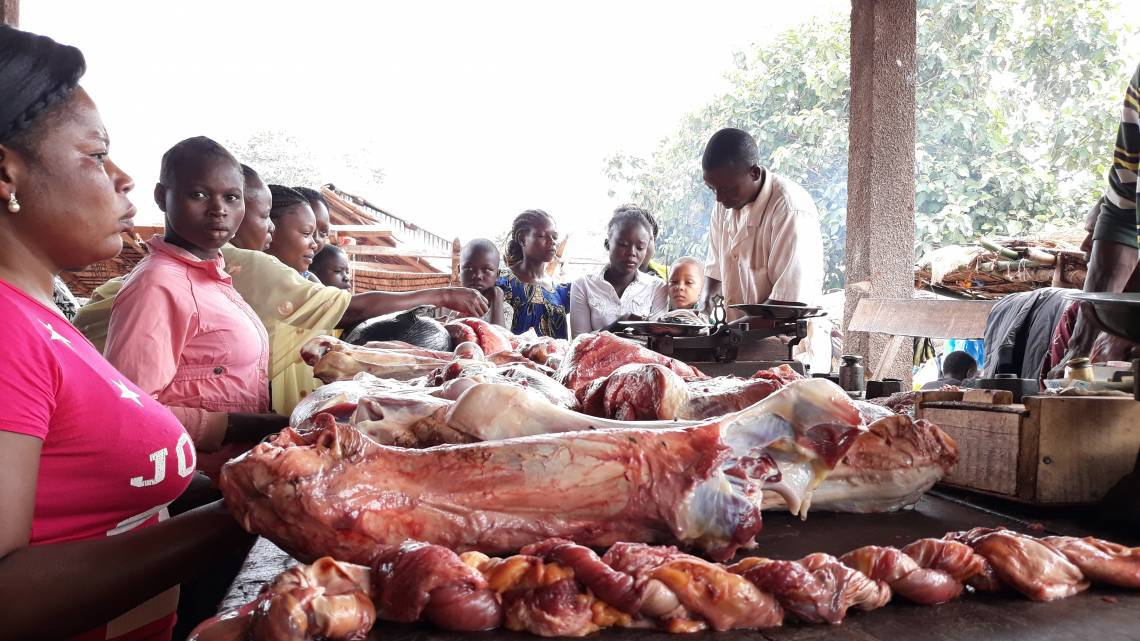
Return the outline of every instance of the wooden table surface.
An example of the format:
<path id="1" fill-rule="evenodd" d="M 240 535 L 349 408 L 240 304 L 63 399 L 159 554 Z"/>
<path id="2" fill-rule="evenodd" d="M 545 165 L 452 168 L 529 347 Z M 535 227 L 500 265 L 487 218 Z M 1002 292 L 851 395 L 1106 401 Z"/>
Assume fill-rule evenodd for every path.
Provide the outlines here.
<path id="1" fill-rule="evenodd" d="M 1086 593 L 1051 603 L 1034 603 L 1018 596 L 970 595 L 940 606 L 915 606 L 899 599 L 874 612 L 850 612 L 845 622 L 837 626 L 791 623 L 780 629 L 691 634 L 684 639 L 731 641 L 787 640 L 884 641 L 897 638 L 919 641 L 1045 640 L 1104 641 L 1140 639 L 1140 592 L 1094 588 Z M 857 515 L 814 512 L 803 522 L 785 513 L 765 512 L 765 527 L 758 538 L 759 547 L 751 553 L 775 558 L 796 559 L 815 551 L 838 555 L 867 544 L 902 546 L 917 538 L 942 536 L 946 532 L 980 526 L 1003 526 L 1037 534 L 1102 534 L 1085 514 L 1041 516 L 1005 503 L 995 506 L 967 495 L 939 493 L 925 496 L 914 509 L 893 514 Z M 283 552 L 264 539 L 257 542 L 223 604 L 223 610 L 248 602 L 255 596 L 263 583 L 294 562 Z M 535 639 L 529 635 L 500 631 L 479 634 L 443 632 L 425 625 L 402 625 L 380 622 L 370 638 L 387 641 L 467 641 L 491 638 Z M 618 641 L 676 641 L 677 637 L 662 632 L 608 629 L 593 635 L 593 639 Z M 1130 545 L 1140 544 L 1140 533 L 1111 532 L 1112 539 Z"/>

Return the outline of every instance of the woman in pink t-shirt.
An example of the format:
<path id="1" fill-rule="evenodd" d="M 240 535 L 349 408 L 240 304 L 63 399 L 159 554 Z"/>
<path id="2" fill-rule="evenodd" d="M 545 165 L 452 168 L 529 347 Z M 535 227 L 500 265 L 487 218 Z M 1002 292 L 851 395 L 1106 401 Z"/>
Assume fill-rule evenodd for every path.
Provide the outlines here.
<path id="1" fill-rule="evenodd" d="M 218 143 L 204 136 L 178 142 L 164 155 L 154 199 L 166 217 L 166 232 L 147 241 L 150 252 L 127 277 L 113 304 L 104 355 L 111 364 L 175 414 L 189 433 L 199 451 L 199 468 L 215 479 L 222 463 L 288 424 L 288 417 L 269 412 L 268 336 L 260 319 L 233 286 L 219 249 L 232 238 L 244 216 L 242 171 L 240 163 Z"/>
<path id="2" fill-rule="evenodd" d="M 179 585 L 223 549 L 249 540 L 219 502 L 168 520 L 166 507 L 187 488 L 197 456 L 189 436 L 172 414 L 104 360 L 94 348 L 52 305 L 53 276 L 117 255 L 122 246 L 121 232 L 130 231 L 134 208 L 126 197 L 134 182 L 108 158 L 109 140 L 96 107 L 77 82 L 86 67 L 81 52 L 43 37 L 0 26 L 0 190 L 0 317 L 4 318 L 6 340 L 0 355 L 0 570 L 0 639 L 70 638 L 86 640 L 145 641 L 170 639 Z"/>

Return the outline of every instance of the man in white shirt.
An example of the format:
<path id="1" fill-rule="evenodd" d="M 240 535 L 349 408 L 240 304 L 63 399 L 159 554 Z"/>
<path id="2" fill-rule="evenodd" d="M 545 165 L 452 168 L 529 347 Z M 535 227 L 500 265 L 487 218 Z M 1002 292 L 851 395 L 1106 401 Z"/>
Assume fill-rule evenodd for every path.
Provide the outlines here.
<path id="1" fill-rule="evenodd" d="M 824 271 L 822 240 L 817 207 L 808 192 L 796 183 L 758 165 L 757 145 L 753 137 L 741 129 L 726 128 L 715 133 L 706 145 L 702 160 L 705 184 L 716 194 L 717 207 L 711 218 L 709 232 L 710 249 L 705 281 L 706 309 L 710 310 L 712 296 L 723 294 L 726 304 L 814 304 L 822 294 Z M 813 371 L 830 371 L 830 332 L 817 324 L 809 329 L 809 338 L 801 342 L 797 359 L 811 364 Z M 734 310 L 728 310 L 730 321 L 742 316 Z"/>

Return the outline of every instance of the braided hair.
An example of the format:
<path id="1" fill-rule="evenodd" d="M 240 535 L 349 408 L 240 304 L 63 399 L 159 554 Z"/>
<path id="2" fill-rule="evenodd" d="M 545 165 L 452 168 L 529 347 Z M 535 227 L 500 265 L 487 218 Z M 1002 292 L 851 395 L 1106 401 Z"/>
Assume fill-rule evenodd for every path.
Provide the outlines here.
<path id="1" fill-rule="evenodd" d="M 32 125 L 44 122 L 49 114 L 58 113 L 73 93 L 86 69 L 85 59 L 80 50 L 71 46 L 59 44 L 50 38 L 23 31 L 7 26 L 0 26 L 0 96 L 0 144 L 9 145 L 33 156 L 43 128 Z"/>
<path id="2" fill-rule="evenodd" d="M 638 206 L 630 204 L 626 204 L 615 209 L 613 215 L 607 225 L 607 238 L 612 235 L 615 230 L 618 229 L 627 222 L 634 222 L 643 226 L 650 234 L 652 238 L 656 238 L 658 231 L 656 220 L 647 210 Z"/>
<path id="3" fill-rule="evenodd" d="M 516 216 L 513 222 L 505 253 L 506 264 L 510 267 L 523 261 L 523 251 L 522 238 L 542 222 L 548 222 L 553 226 L 554 218 L 542 209 L 529 209 Z"/>
<path id="4" fill-rule="evenodd" d="M 311 204 L 319 203 L 328 208 L 328 203 L 326 198 L 320 191 L 307 187 L 298 186 L 291 189 L 299 193 Z"/>
<path id="5" fill-rule="evenodd" d="M 276 184 L 269 184 L 268 187 L 272 196 L 272 201 L 270 217 L 276 223 L 280 218 L 286 214 L 286 210 L 296 205 L 301 204 L 309 206 L 309 202 L 304 195 L 293 188 Z"/>

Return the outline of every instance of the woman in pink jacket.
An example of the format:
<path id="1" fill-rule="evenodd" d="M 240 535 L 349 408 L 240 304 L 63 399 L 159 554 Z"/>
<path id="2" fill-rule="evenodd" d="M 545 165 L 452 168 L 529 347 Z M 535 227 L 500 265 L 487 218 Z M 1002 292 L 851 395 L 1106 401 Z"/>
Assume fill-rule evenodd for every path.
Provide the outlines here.
<path id="1" fill-rule="evenodd" d="M 234 236 L 244 216 L 243 176 L 240 164 L 219 144 L 203 136 L 180 141 L 165 154 L 153 197 L 166 216 L 166 235 L 148 240 L 150 254 L 130 273 L 113 305 L 104 354 L 108 361 L 177 416 L 190 435 L 199 452 L 199 468 L 213 478 L 224 461 L 287 424 L 287 417 L 269 413 L 268 338 L 262 322 L 233 287 L 219 248 Z"/>

